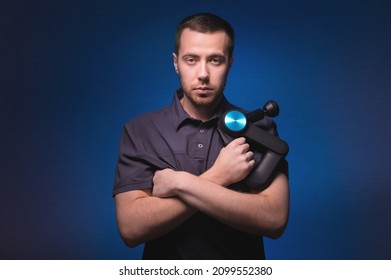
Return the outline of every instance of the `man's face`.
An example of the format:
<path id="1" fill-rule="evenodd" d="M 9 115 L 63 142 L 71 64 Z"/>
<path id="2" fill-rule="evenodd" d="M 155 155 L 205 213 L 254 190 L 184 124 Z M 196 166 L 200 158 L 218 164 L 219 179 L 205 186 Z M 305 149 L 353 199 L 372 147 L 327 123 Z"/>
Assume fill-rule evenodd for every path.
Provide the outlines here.
<path id="1" fill-rule="evenodd" d="M 201 108 L 214 110 L 220 99 L 223 93 L 229 71 L 233 58 L 229 56 L 227 48 L 228 37 L 226 33 L 222 31 L 211 33 L 202 33 L 188 29 L 184 29 L 180 39 L 180 45 L 177 56 L 174 53 L 174 66 L 179 76 L 184 93 L 184 97 L 182 103 L 186 109 L 194 110 Z"/>

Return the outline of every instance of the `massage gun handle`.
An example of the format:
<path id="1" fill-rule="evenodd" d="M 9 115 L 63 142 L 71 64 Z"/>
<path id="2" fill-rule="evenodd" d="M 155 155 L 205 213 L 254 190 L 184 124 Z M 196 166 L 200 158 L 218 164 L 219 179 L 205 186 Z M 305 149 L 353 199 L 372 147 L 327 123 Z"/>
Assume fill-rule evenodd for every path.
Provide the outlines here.
<path id="1" fill-rule="evenodd" d="M 286 142 L 260 128 L 255 125 L 249 125 L 243 135 L 250 145 L 251 149 L 254 153 L 261 153 L 261 158 L 254 168 L 244 180 L 243 182 L 251 189 L 261 190 L 266 188 L 269 184 L 272 177 L 271 175 L 281 160 L 285 157 L 288 152 L 289 148 Z M 230 143 L 234 138 L 219 129 L 220 134 L 225 144 Z"/>

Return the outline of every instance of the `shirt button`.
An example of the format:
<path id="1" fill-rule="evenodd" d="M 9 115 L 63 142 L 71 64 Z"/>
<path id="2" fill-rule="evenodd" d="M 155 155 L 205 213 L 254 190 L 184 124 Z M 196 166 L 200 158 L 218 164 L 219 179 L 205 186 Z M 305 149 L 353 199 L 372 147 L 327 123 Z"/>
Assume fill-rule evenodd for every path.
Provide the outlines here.
<path id="1" fill-rule="evenodd" d="M 204 129 L 200 129 L 199 131 L 200 133 L 204 133 L 206 131 Z"/>
<path id="2" fill-rule="evenodd" d="M 201 148 L 199 149 L 203 148 L 203 144 L 198 144 L 198 148 Z"/>

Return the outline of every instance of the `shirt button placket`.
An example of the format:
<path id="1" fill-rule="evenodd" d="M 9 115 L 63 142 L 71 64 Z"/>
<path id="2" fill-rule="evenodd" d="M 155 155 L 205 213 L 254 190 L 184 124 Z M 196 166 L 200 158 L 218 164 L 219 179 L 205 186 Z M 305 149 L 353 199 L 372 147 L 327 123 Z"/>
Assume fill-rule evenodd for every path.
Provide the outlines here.
<path id="1" fill-rule="evenodd" d="M 204 148 L 205 135 L 206 129 L 201 126 L 200 126 L 198 131 L 199 131 L 198 137 L 197 138 L 198 142 L 197 146 L 201 153 L 201 154 L 205 153 L 200 151 Z"/>

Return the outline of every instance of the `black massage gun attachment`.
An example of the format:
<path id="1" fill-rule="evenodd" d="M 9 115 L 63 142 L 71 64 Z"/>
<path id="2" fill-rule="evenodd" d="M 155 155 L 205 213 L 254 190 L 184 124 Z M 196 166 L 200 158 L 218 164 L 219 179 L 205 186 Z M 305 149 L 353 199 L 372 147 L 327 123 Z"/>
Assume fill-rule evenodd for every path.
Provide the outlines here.
<path id="1" fill-rule="evenodd" d="M 262 109 L 257 109 L 247 114 L 246 115 L 247 118 L 250 123 L 263 119 L 266 116 L 273 118 L 279 115 L 279 108 L 278 104 L 274 101 L 272 100 L 268 100 L 270 101 L 266 102 Z"/>

